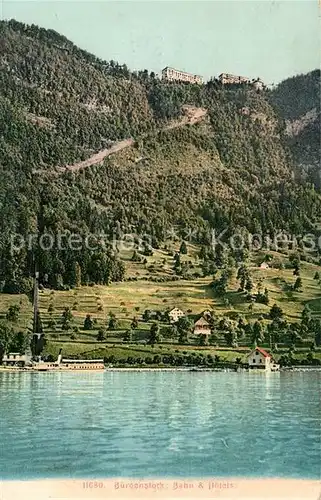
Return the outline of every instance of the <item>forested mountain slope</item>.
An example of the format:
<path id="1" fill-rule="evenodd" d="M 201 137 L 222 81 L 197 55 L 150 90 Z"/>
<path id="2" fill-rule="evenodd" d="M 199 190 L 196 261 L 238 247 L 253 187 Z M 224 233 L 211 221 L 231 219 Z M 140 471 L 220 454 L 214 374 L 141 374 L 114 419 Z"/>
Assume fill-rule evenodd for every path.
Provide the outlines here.
<path id="1" fill-rule="evenodd" d="M 321 155 L 321 130 L 320 125 L 321 121 L 320 108 L 320 86 L 321 82 L 320 75 L 320 70 L 316 70 L 304 75 L 299 75 L 288 79 L 284 81 L 273 90 L 270 95 L 270 100 L 280 117 L 285 120 L 286 128 L 286 142 L 290 148 L 295 162 L 307 176 L 320 190 L 321 186 L 320 167 Z"/>
<path id="2" fill-rule="evenodd" d="M 0 23 L 0 168 L 3 181 L 0 188 L 1 213 L 0 218 L 0 279 L 4 291 L 28 290 L 36 258 L 42 276 L 48 275 L 50 284 L 57 287 L 74 284 L 80 271 L 84 282 L 92 281 L 100 283 L 123 279 L 125 270 L 114 246 L 101 244 L 101 234 L 110 242 L 128 233 L 149 235 L 153 246 L 159 246 L 174 229 L 182 240 L 189 233 L 194 243 L 210 247 L 212 229 L 227 230 L 226 238 L 237 230 L 243 232 L 274 233 L 281 229 L 298 234 L 312 231 L 321 214 L 320 196 L 312 187 L 294 178 L 293 160 L 284 143 L 283 121 L 270 104 L 266 93 L 258 93 L 250 87 L 234 86 L 227 90 L 214 80 L 203 86 L 165 83 L 146 71 L 135 74 L 114 62 L 104 62 L 79 49 L 66 39 L 54 32 L 12 21 Z M 53 235 L 65 231 L 84 236 L 92 232 L 97 238 L 96 248 L 42 250 L 24 247 L 13 251 L 9 244 L 13 234 L 18 233 L 26 239 L 29 233 L 45 232 Z M 103 163 L 83 170 L 50 175 L 60 167 L 75 164 L 122 140 L 132 138 L 132 146 L 105 159 Z M 173 126 L 182 116 L 186 105 L 205 108 L 207 113 L 198 124 Z"/>

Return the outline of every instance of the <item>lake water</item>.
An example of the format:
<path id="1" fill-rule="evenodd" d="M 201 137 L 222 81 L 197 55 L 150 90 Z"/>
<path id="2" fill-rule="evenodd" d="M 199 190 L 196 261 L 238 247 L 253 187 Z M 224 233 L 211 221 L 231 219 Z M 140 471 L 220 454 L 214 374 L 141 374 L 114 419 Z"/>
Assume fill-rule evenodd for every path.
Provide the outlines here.
<path id="1" fill-rule="evenodd" d="M 174 372 L 138 372 L 64 373 L 0 373 L 0 473 L 2 479 L 20 479 L 50 477 L 169 477 L 221 477 L 232 476 L 312 478 L 320 478 L 320 372 L 248 373 Z"/>

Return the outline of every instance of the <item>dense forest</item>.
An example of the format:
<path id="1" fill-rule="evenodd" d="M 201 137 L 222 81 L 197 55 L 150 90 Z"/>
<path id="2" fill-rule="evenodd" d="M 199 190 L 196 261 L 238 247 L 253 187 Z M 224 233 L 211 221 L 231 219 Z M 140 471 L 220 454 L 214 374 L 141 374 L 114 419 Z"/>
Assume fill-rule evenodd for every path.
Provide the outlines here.
<path id="1" fill-rule="evenodd" d="M 285 80 L 270 93 L 270 101 L 280 117 L 284 119 L 286 126 L 285 142 L 292 152 L 293 158 L 296 164 L 299 168 L 299 172 L 303 173 L 305 178 L 316 185 L 320 191 L 321 185 L 320 169 L 321 147 L 320 108 L 320 70 L 315 70 L 305 75 L 299 75 Z"/>
<path id="2" fill-rule="evenodd" d="M 259 92 L 246 85 L 223 87 L 214 79 L 202 86 L 195 84 L 163 83 L 156 75 L 145 70 L 135 73 L 113 61 L 102 61 L 80 49 L 56 32 L 11 21 L 0 23 L 0 173 L 2 180 L 0 190 L 0 274 L 1 290 L 8 292 L 29 292 L 36 264 L 39 268 L 41 281 L 57 288 L 90 282 L 107 284 L 125 278 L 125 267 L 113 242 L 127 233 L 146 239 L 146 253 L 163 243 L 174 227 L 181 240 L 191 233 L 192 241 L 205 248 L 204 258 L 216 259 L 215 264 L 220 266 L 220 260 L 211 249 L 211 230 L 226 231 L 225 238 L 237 231 L 241 233 L 274 234 L 280 230 L 296 234 L 313 233 L 321 215 L 321 201 L 316 177 L 305 179 L 296 168 L 303 162 L 296 151 L 314 161 L 317 154 L 315 148 L 309 153 L 309 137 L 319 126 L 318 120 L 312 122 L 291 142 L 286 132 L 286 120 L 296 119 L 316 106 L 320 72 L 314 72 L 306 76 L 308 82 L 306 107 L 301 102 L 288 103 L 288 86 L 295 87 L 296 81 L 283 84 L 273 91 Z M 127 137 L 136 141 L 132 147 L 105 159 L 104 163 L 78 172 L 59 173 L 57 168 L 76 163 Z M 36 240 L 44 233 L 56 238 L 58 234 L 94 235 L 95 247 L 41 249 Z M 206 118 L 194 125 L 172 126 L 183 116 L 185 105 L 206 108 Z M 32 245 L 11 245 L 14 234 L 21 241 L 36 235 Z M 298 142 L 302 139 L 305 145 L 302 150 Z M 241 254 L 232 256 L 243 261 Z"/>

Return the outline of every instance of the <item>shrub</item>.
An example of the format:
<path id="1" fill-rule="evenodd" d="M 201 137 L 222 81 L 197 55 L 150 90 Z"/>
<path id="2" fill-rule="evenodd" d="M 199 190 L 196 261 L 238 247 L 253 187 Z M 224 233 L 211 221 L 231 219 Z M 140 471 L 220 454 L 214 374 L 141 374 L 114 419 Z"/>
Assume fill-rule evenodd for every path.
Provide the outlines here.
<path id="1" fill-rule="evenodd" d="M 84 322 L 84 329 L 87 330 L 92 330 L 93 328 L 93 322 L 90 315 L 88 314 L 87 314 L 85 319 Z"/>

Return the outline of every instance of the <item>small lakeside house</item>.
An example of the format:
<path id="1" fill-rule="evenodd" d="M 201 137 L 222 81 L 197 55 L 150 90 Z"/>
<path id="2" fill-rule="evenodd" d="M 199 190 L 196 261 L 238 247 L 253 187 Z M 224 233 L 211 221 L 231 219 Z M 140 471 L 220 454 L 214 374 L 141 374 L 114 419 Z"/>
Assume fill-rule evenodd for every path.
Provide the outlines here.
<path id="1" fill-rule="evenodd" d="M 173 308 L 173 309 L 169 311 L 168 315 L 170 323 L 176 323 L 180 318 L 185 316 L 184 312 L 181 310 L 177 308 Z"/>
<path id="2" fill-rule="evenodd" d="M 268 371 L 279 371 L 279 365 L 277 365 L 273 359 L 272 355 L 260 347 L 257 347 L 251 351 L 247 356 L 247 361 L 250 369 L 260 369 Z"/>
<path id="3" fill-rule="evenodd" d="M 194 328 L 193 333 L 196 335 L 211 335 L 211 327 L 208 321 L 203 317 L 200 317 L 194 324 Z"/>

